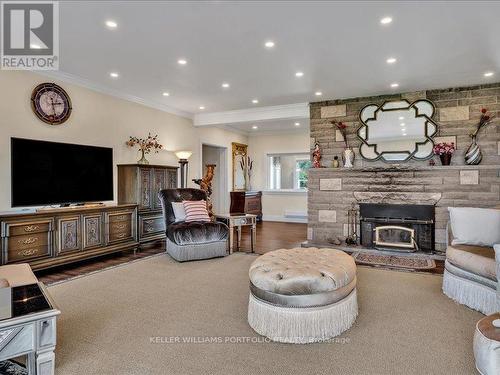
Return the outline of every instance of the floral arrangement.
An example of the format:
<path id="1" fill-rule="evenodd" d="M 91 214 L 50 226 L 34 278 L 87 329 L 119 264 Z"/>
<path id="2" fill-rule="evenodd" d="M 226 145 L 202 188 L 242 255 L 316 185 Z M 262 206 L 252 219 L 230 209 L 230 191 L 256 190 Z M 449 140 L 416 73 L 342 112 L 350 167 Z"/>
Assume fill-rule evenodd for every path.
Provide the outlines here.
<path id="1" fill-rule="evenodd" d="M 145 154 L 148 154 L 152 152 L 158 153 L 163 147 L 158 140 L 158 135 L 153 136 L 149 133 L 147 138 L 141 138 L 130 136 L 130 139 L 125 143 L 129 147 L 133 147 L 137 145 L 139 146 L 139 151 L 141 151 Z"/>
<path id="2" fill-rule="evenodd" d="M 343 137 L 346 149 L 347 148 L 349 147 L 346 134 L 347 125 L 345 123 L 338 121 L 331 121 L 331 122 L 340 132 Z"/>
<path id="3" fill-rule="evenodd" d="M 481 111 L 481 115 L 480 120 L 477 126 L 476 130 L 472 135 L 471 133 L 471 137 L 475 137 L 481 129 L 489 124 L 493 121 L 494 117 L 486 108 L 482 108 Z"/>
<path id="4" fill-rule="evenodd" d="M 443 142 L 435 145 L 433 149 L 433 153 L 436 155 L 452 155 L 455 151 L 456 150 L 454 142 L 448 143 Z"/>

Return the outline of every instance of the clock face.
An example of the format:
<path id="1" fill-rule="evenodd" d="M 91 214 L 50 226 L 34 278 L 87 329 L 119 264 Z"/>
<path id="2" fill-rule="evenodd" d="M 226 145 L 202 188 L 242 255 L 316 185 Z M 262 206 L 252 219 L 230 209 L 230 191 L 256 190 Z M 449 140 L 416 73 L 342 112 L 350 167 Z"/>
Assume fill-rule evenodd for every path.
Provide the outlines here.
<path id="1" fill-rule="evenodd" d="M 67 93 L 59 86 L 53 83 L 44 83 L 39 85 L 34 89 L 31 100 L 33 110 L 39 119 L 50 125 L 58 125 L 64 123 L 69 117 L 72 110 L 71 101 Z"/>

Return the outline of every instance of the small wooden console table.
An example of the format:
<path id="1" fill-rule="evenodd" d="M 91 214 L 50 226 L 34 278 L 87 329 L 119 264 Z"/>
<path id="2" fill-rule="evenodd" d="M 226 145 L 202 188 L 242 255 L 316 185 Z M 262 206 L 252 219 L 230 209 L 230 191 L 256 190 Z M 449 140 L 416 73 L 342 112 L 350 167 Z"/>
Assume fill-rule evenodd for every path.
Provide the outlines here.
<path id="1" fill-rule="evenodd" d="M 241 236 L 242 226 L 250 226 L 251 232 L 251 252 L 254 253 L 254 249 L 256 241 L 256 227 L 257 215 L 249 214 L 221 214 L 219 215 L 214 215 L 217 221 L 225 223 L 229 228 L 229 254 L 232 254 L 234 249 L 234 230 L 236 227 L 237 233 L 237 250 L 240 251 L 241 241 Z"/>

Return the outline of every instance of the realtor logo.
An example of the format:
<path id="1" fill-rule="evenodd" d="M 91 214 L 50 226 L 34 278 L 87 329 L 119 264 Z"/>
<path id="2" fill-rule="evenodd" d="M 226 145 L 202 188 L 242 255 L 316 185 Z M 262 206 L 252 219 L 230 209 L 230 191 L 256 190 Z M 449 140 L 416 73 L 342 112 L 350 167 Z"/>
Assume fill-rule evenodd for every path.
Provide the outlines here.
<path id="1" fill-rule="evenodd" d="M 1 43 L 0 68 L 7 70 L 57 70 L 59 65 L 59 10 L 57 1 L 0 1 L 1 13 Z"/>

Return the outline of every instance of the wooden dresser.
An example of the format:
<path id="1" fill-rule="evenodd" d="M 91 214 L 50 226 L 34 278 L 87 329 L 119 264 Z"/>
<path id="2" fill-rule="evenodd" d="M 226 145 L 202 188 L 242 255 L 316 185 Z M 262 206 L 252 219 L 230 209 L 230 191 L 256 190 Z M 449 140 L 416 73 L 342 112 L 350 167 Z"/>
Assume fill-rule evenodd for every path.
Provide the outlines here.
<path id="1" fill-rule="evenodd" d="M 8 264 L 22 262 L 28 262 L 36 270 L 64 264 L 113 252 L 133 249 L 137 248 L 137 206 L 132 204 L 112 206 L 76 207 L 55 209 L 38 212 L 16 212 L 0 214 L 1 251 L 1 264 Z"/>
<path id="2" fill-rule="evenodd" d="M 118 204 L 138 204 L 137 226 L 138 230 L 138 240 L 141 245 L 152 244 L 157 241 L 165 239 L 165 226 L 163 218 L 160 200 L 158 198 L 158 192 L 163 189 L 177 188 L 177 167 L 157 165 L 146 165 L 131 164 L 127 165 L 118 165 Z"/>
<path id="3" fill-rule="evenodd" d="M 252 214 L 256 215 L 258 221 L 262 221 L 262 191 L 233 191 L 229 193 L 231 198 L 230 211 L 231 214 L 235 213 L 239 213 Z"/>

